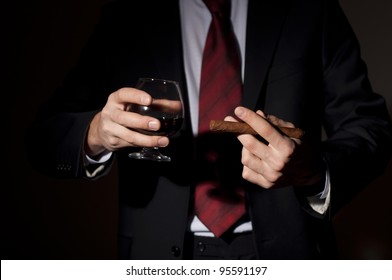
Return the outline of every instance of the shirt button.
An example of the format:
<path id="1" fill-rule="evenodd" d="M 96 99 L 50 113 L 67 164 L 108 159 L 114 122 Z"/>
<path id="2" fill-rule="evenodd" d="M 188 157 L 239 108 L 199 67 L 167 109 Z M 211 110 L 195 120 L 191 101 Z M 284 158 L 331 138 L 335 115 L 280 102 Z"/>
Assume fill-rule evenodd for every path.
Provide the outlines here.
<path id="1" fill-rule="evenodd" d="M 181 249 L 177 246 L 172 246 L 171 251 L 173 256 L 175 257 L 179 257 L 181 254 Z"/>

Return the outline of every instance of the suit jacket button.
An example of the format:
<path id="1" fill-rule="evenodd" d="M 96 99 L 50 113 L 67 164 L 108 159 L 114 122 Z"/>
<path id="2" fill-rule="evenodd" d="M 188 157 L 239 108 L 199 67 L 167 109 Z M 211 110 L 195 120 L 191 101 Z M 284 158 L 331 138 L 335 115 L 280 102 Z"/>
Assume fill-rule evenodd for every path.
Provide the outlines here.
<path id="1" fill-rule="evenodd" d="M 181 249 L 177 246 L 172 246 L 171 251 L 173 255 L 173 256 L 178 257 L 181 255 Z"/>
<path id="2" fill-rule="evenodd" d="M 197 250 L 202 253 L 203 252 L 206 250 L 206 246 L 203 242 L 199 242 L 197 245 Z"/>

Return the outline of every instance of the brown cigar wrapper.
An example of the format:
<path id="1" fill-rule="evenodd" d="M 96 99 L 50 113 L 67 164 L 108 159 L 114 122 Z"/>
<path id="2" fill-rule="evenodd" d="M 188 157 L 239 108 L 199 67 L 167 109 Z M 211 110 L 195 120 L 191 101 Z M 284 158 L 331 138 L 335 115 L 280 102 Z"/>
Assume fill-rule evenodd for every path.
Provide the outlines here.
<path id="1" fill-rule="evenodd" d="M 210 123 L 210 130 L 216 132 L 227 133 L 248 134 L 257 135 L 258 133 L 250 126 L 246 123 L 240 122 L 235 122 L 216 120 L 211 120 Z M 299 139 L 304 135 L 304 131 L 299 128 L 281 127 L 277 126 L 278 129 L 284 134 L 289 137 Z"/>

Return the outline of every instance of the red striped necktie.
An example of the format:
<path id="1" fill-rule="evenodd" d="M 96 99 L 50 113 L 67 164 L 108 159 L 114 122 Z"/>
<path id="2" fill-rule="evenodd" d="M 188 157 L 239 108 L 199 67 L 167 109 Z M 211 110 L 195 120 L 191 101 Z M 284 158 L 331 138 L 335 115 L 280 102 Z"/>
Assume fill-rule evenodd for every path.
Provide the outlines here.
<path id="1" fill-rule="evenodd" d="M 203 54 L 199 102 L 199 126 L 198 128 L 199 138 L 208 133 L 210 120 L 215 119 L 223 119 L 225 116 L 233 114 L 233 110 L 236 106 L 240 105 L 242 94 L 241 61 L 238 44 L 233 30 L 230 18 L 230 0 L 203 0 L 212 15 L 212 20 L 209 29 Z M 198 217 L 215 235 L 219 237 L 233 225 L 245 213 L 244 192 L 242 188 L 236 188 L 235 192 L 228 193 L 218 175 L 217 178 L 206 180 L 199 183 L 196 188 L 195 197 L 195 212 Z M 218 169 L 221 164 L 217 164 L 222 152 L 230 154 L 230 150 L 222 151 L 215 151 L 201 147 L 198 152 L 204 154 L 207 161 Z M 220 174 L 219 169 L 212 173 Z"/>

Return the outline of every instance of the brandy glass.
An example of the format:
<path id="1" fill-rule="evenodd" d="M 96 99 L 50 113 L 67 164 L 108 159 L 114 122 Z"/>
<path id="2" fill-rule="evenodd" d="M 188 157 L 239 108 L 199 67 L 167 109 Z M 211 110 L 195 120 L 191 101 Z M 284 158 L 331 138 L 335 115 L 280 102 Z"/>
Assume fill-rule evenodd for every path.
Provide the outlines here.
<path id="1" fill-rule="evenodd" d="M 147 106 L 135 104 L 129 104 L 128 110 L 142 115 L 154 117 L 160 121 L 160 129 L 156 131 L 138 129 L 137 131 L 147 135 L 168 136 L 168 137 L 176 133 L 181 127 L 184 116 L 184 107 L 181 93 L 178 82 L 170 80 L 150 78 L 139 78 L 136 87 L 137 88 L 150 94 L 153 100 L 151 105 Z M 140 151 L 129 153 L 129 158 L 167 162 L 172 161 L 170 157 L 161 153 L 157 147 L 143 147 Z"/>

